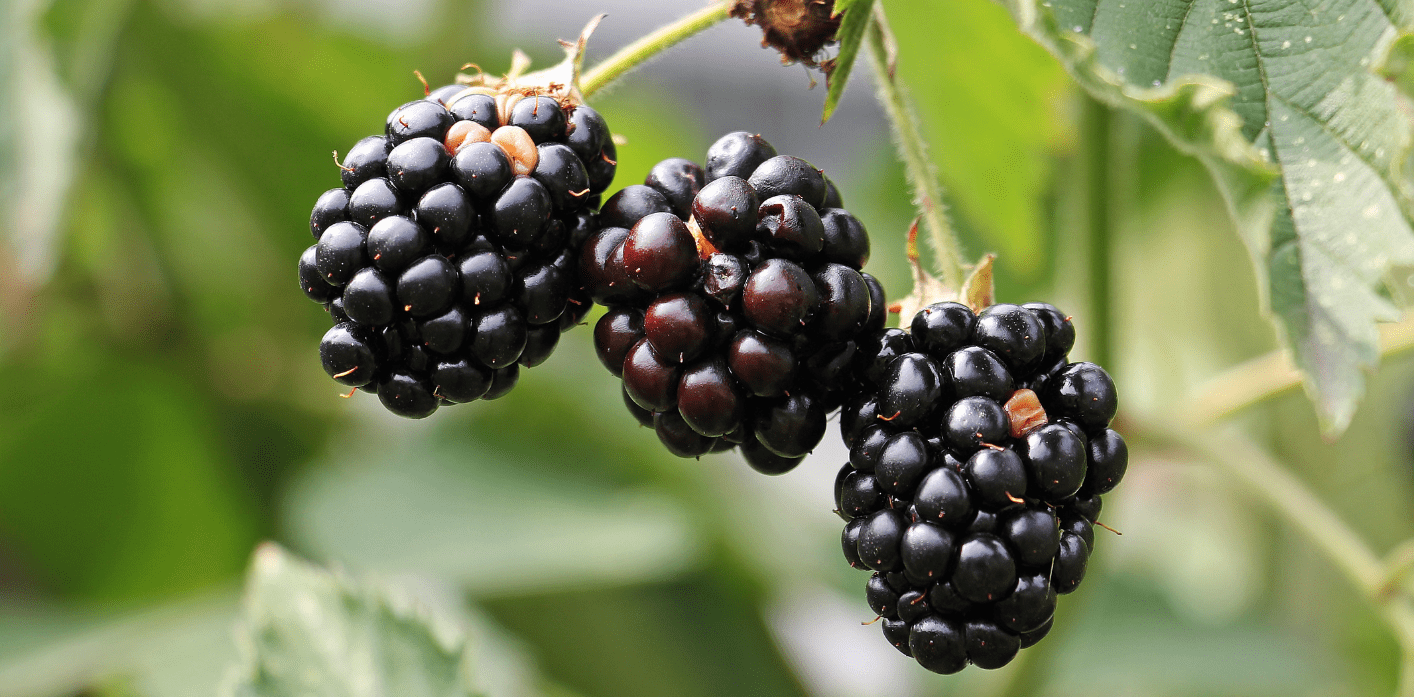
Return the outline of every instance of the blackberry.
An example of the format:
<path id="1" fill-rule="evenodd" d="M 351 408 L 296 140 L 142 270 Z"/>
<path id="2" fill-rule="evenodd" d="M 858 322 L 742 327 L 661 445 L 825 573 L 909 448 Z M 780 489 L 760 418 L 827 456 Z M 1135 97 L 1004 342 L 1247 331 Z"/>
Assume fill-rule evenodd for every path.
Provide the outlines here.
<path id="1" fill-rule="evenodd" d="M 477 76 L 427 92 L 426 98 L 408 102 L 389 113 L 383 133 L 358 140 L 340 162 L 342 187 L 321 194 L 310 215 L 310 229 L 317 242 L 300 257 L 299 278 L 306 297 L 325 305 L 336 324 L 320 343 L 323 368 L 339 383 L 376 394 L 389 411 L 412 418 L 427 417 L 441 405 L 499 398 L 515 387 L 521 368 L 542 364 L 557 346 L 560 334 L 581 322 L 591 302 L 576 280 L 579 249 L 601 229 L 598 201 L 616 171 L 613 142 L 604 119 L 561 85 L 531 85 L 524 78 L 489 79 Z"/>
<path id="2" fill-rule="evenodd" d="M 903 329 L 880 329 L 877 324 L 853 340 L 856 349 L 842 381 L 855 386 L 845 405 L 839 431 L 851 454 L 836 478 L 835 509 L 847 521 L 841 542 L 846 560 L 855 568 L 875 570 L 865 587 L 869 608 L 883 618 L 885 639 L 932 671 L 951 674 L 970 664 L 989 669 L 1009 664 L 1018 651 L 1039 642 L 1051 629 L 1058 596 L 1074 591 L 1083 580 L 1095 541 L 1094 524 L 1101 510 L 1101 497 L 1121 482 L 1129 455 L 1123 438 L 1110 427 L 1117 405 L 1114 384 L 1101 367 L 1067 361 L 1076 336 L 1069 318 L 1050 304 L 994 305 L 978 312 L 958 302 L 940 302 L 920 309 Z"/>
<path id="3" fill-rule="evenodd" d="M 596 353 L 609 371 L 620 377 L 638 419 L 642 409 L 654 413 L 654 427 L 669 450 L 683 457 L 737 448 L 754 470 L 775 475 L 794 468 L 823 439 L 828 415 L 843 406 L 860 385 L 852 369 L 868 336 L 884 328 L 883 288 L 861 269 L 870 257 L 867 232 L 858 219 L 840 207 L 839 192 L 806 160 L 781 155 L 760 136 L 738 131 L 722 137 L 708 149 L 705 166 L 678 157 L 654 165 L 642 185 L 627 186 L 606 200 L 600 212 L 601 230 L 583 239 L 577 269 L 581 292 L 610 308 L 595 330 Z M 876 511 L 884 496 L 912 487 L 925 472 L 926 446 L 921 440 L 896 446 L 876 477 L 851 479 L 848 502 L 852 515 Z M 923 400 L 938 398 L 945 383 L 935 365 Z M 880 532 L 871 527 L 864 540 L 874 540 Z M 701 439 L 690 439 L 683 426 Z"/>

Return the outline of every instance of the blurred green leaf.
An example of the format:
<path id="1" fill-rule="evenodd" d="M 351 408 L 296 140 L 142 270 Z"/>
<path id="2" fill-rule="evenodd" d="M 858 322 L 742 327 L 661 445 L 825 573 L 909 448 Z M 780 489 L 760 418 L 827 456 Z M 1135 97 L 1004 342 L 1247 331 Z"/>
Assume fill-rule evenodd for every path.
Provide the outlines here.
<path id="1" fill-rule="evenodd" d="M 844 14 L 835 35 L 839 45 L 837 54 L 826 67 L 827 92 L 821 119 L 822 124 L 829 120 L 843 94 L 853 65 L 856 59 L 872 14 L 874 0 L 837 0 L 833 9 L 836 15 Z"/>
<path id="2" fill-rule="evenodd" d="M 384 571 L 412 570 L 452 579 L 474 594 L 493 594 L 599 583 L 615 584 L 674 576 L 695 562 L 702 547 L 679 504 L 664 495 L 644 490 L 617 490 L 553 472 L 550 462 L 512 455 L 487 444 L 455 440 L 434 445 L 414 445 L 312 471 L 307 479 L 296 484 L 285 511 L 293 536 L 319 554 L 360 567 Z M 515 564 L 496 563 L 512 558 Z"/>
<path id="3" fill-rule="evenodd" d="M 760 598 L 752 595 L 728 560 L 715 560 L 708 570 L 666 583 L 606 588 L 572 588 L 557 592 L 486 600 L 487 610 L 501 623 L 538 648 L 545 673 L 588 697 L 714 697 L 724 695 L 765 695 L 791 697 L 806 694 L 781 655 L 761 617 Z"/>
<path id="4" fill-rule="evenodd" d="M 211 594 L 176 599 L 156 607 L 121 614 L 19 606 L 9 603 L 0 606 L 0 697 L 45 697 L 80 693 L 89 688 L 108 684 L 128 686 L 144 697 L 183 697 L 214 694 L 235 653 L 230 631 L 238 608 L 234 591 Z"/>
<path id="5" fill-rule="evenodd" d="M 1240 4 L 1233 2 L 1162 2 L 1142 14 L 1092 0 L 1006 1 L 1021 29 L 1057 56 L 1080 84 L 1105 103 L 1139 112 L 1184 151 L 1201 159 L 1217 180 L 1257 266 L 1269 306 L 1303 370 L 1328 434 L 1344 431 L 1364 390 L 1364 371 L 1378 363 L 1376 322 L 1398 318 L 1398 309 L 1381 294 L 1385 275 L 1392 265 L 1414 264 L 1414 232 L 1407 217 L 1411 198 L 1402 170 L 1411 146 L 1410 118 L 1400 111 L 1395 88 L 1374 73 L 1396 36 L 1410 26 L 1414 8 L 1405 1 L 1381 6 L 1373 0 L 1342 0 L 1313 8 L 1302 3 Z"/>
<path id="6" fill-rule="evenodd" d="M 251 501 L 231 476 L 214 440 L 214 428 L 197 392 L 169 370 L 71 352 L 65 359 L 83 362 L 58 367 L 66 372 L 55 374 L 31 364 L 11 364 L 1 373 L 10 389 L 0 399 L 0 527 L 10 534 L 21 558 L 32 562 L 42 587 L 89 599 L 128 600 L 204 587 L 237 572 L 254 539 Z"/>
<path id="7" fill-rule="evenodd" d="M 1003 8 L 988 2 L 937 2 L 933 0 L 888 0 L 885 5 L 898 46 L 898 75 L 906 83 L 920 113 L 921 129 L 927 138 L 958 227 L 975 259 L 985 252 L 998 252 L 998 275 L 1034 288 L 1050 267 L 1044 236 L 1048 215 L 1043 205 L 1051 183 L 1054 154 L 1067 148 L 1074 139 L 1064 106 L 1070 83 L 1061 67 L 1044 51 L 1019 33 Z M 908 220 L 890 231 L 871 224 L 872 234 L 892 234 L 900 251 Z"/>
<path id="8" fill-rule="evenodd" d="M 360 585 L 295 558 L 272 543 L 258 548 L 249 575 L 238 637 L 242 657 L 223 693 L 233 697 L 448 697 L 471 694 L 468 660 L 463 648 L 464 638 L 459 633 L 448 638 L 446 626 L 434 628 L 433 620 L 408 608 L 394 607 L 394 600 L 379 589 Z"/>

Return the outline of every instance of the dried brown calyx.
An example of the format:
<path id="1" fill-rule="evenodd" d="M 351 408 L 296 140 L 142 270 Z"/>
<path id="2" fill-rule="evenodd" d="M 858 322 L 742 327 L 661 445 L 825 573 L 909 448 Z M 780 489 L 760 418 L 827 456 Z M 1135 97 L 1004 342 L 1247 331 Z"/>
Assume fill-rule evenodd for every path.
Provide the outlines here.
<path id="1" fill-rule="evenodd" d="M 560 42 L 567 55 L 560 63 L 545 69 L 527 73 L 531 59 L 518 49 L 513 52 L 511 69 L 503 76 L 488 75 L 474 64 L 467 64 L 463 69 L 474 68 L 478 72 L 471 74 L 464 73 L 456 75 L 456 82 L 466 86 L 465 90 L 448 99 L 446 103 L 450 104 L 467 94 L 485 94 L 494 97 L 501 125 L 506 125 L 515 103 L 527 97 L 545 96 L 552 97 L 566 110 L 584 103 L 584 97 L 580 90 L 579 80 L 583 65 L 584 51 L 590 36 L 606 15 L 602 14 L 593 18 L 584 28 L 575 42 Z"/>
<path id="2" fill-rule="evenodd" d="M 737 0 L 731 10 L 731 16 L 742 19 L 748 24 L 760 26 L 763 32 L 763 46 L 773 47 L 781 53 L 783 63 L 798 62 L 814 67 L 819 65 L 817 58 L 824 47 L 833 41 L 840 24 L 840 18 L 834 16 L 834 0 Z"/>

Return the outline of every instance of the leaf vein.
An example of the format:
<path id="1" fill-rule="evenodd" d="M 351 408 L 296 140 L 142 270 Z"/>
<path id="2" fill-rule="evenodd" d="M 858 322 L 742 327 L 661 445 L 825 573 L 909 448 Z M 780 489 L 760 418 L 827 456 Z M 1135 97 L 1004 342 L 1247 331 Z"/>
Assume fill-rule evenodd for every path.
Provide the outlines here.
<path id="1" fill-rule="evenodd" d="M 1345 150 L 1353 155 L 1375 173 L 1383 181 L 1389 184 L 1388 178 L 1384 174 L 1381 168 L 1358 150 L 1354 148 L 1340 134 L 1329 127 L 1328 123 L 1301 105 L 1297 104 L 1280 94 L 1274 92 L 1269 95 L 1278 100 L 1284 105 L 1305 116 L 1318 125 L 1322 131 L 1328 135 Z M 1275 136 L 1273 136 L 1273 150 L 1276 150 Z"/>
<path id="2" fill-rule="evenodd" d="M 1173 78 L 1172 72 L 1178 44 L 1184 30 L 1187 26 L 1189 16 L 1199 0 L 1188 0 L 1188 5 L 1180 21 L 1178 31 L 1174 32 L 1173 42 L 1170 49 L 1165 71 L 1165 82 Z"/>

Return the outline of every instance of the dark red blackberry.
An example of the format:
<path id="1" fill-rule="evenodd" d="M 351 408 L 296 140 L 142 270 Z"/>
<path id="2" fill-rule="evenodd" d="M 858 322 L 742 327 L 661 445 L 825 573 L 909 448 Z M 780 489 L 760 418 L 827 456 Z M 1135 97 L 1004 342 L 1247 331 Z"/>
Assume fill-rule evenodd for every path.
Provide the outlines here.
<path id="1" fill-rule="evenodd" d="M 727 176 L 715 180 L 703 187 L 691 203 L 690 217 L 695 220 L 703 236 L 718 250 L 733 253 L 743 250 L 756 234 L 760 201 L 758 193 L 741 177 Z"/>
<path id="2" fill-rule="evenodd" d="M 858 269 L 868 258 L 867 234 L 859 221 L 840 208 L 824 208 L 828 188 L 821 173 L 798 158 L 780 157 L 761 137 L 741 132 L 727 135 L 710 148 L 706 168 L 676 157 L 656 165 L 641 186 L 628 186 L 606 201 L 600 216 L 605 228 L 583 241 L 578 269 L 582 291 L 611 308 L 595 333 L 598 356 L 625 381 L 626 391 L 638 408 L 674 412 L 702 438 L 722 438 L 713 452 L 737 447 L 756 470 L 777 474 L 791 469 L 822 439 L 828 415 L 842 405 L 856 381 L 851 371 L 862 335 L 883 327 L 883 289 Z M 672 439 L 670 447 L 678 453 L 696 451 Z M 641 330 L 632 321 L 643 316 Z"/>
<path id="3" fill-rule="evenodd" d="M 847 522 L 842 544 L 850 566 L 891 572 L 870 579 L 865 589 L 870 608 L 884 618 L 886 639 L 896 646 L 907 629 L 907 653 L 934 672 L 955 672 L 968 664 L 998 669 L 1045 636 L 1051 627 L 1057 595 L 1072 592 L 1082 581 L 1095 540 L 1094 523 L 1100 512 L 1102 496 L 1120 482 L 1129 456 L 1122 437 L 1108 426 L 1116 410 L 1115 386 L 1103 369 L 1088 363 L 1067 363 L 1076 333 L 1069 317 L 1049 304 L 995 305 L 977 312 L 957 302 L 941 302 L 924 307 L 911 318 L 908 331 L 872 326 L 857 342 L 849 377 L 857 387 L 841 417 L 841 433 L 851 457 L 838 474 L 835 505 Z"/>
<path id="4" fill-rule="evenodd" d="M 531 85 L 522 78 L 504 79 L 462 75 L 465 84 L 446 85 L 401 106 L 388 115 L 383 134 L 360 139 L 339 162 L 342 187 L 321 194 L 310 215 L 310 229 L 318 241 L 300 257 L 299 272 L 302 289 L 309 298 L 326 306 L 338 326 L 321 341 L 321 360 L 339 383 L 376 393 L 390 411 L 413 418 L 428 416 L 441 404 L 499 398 L 515 387 L 521 367 L 537 366 L 551 355 L 562 332 L 581 323 L 590 305 L 576 278 L 581 245 L 600 230 L 597 203 L 614 174 L 614 145 L 606 122 L 562 84 Z"/>

